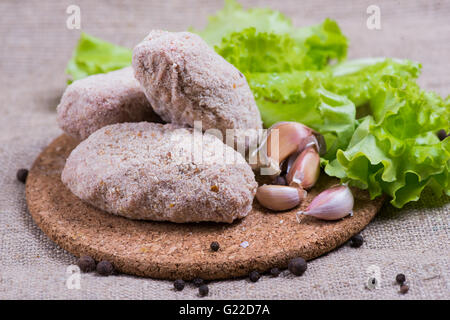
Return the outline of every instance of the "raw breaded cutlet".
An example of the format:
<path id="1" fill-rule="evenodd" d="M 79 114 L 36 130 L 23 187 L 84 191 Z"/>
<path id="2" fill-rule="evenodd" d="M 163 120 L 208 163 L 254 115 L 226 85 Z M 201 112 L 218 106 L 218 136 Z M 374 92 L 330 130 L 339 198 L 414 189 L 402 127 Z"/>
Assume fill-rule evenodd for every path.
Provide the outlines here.
<path id="1" fill-rule="evenodd" d="M 148 121 L 151 122 L 163 122 L 160 118 L 153 110 L 150 104 L 142 90 L 139 83 L 134 77 L 133 71 L 131 67 L 122 69 L 103 74 L 93 75 L 74 82 L 67 87 L 57 108 L 58 118 L 58 123 L 62 130 L 71 136 L 83 141 L 93 132 L 107 125 L 116 123 Z"/>
<path id="2" fill-rule="evenodd" d="M 194 128 L 182 128 L 176 125 L 142 122 L 116 124 L 104 127 L 94 133 L 76 147 L 67 159 L 62 175 L 62 181 L 76 196 L 94 206 L 111 213 L 134 219 L 180 222 L 191 222 L 210 221 L 231 223 L 233 220 L 244 217 L 250 212 L 257 185 L 252 170 L 241 155 L 212 135 L 195 131 L 201 139 L 194 139 Z M 224 159 L 235 159 L 226 163 Z M 223 158 L 225 153 L 229 158 Z"/>
<path id="3" fill-rule="evenodd" d="M 255 102 L 253 95 L 243 74 L 219 55 L 201 39 L 198 35 L 187 32 L 181 32 L 175 33 L 158 30 L 152 32 L 139 44 L 133 49 L 133 66 L 136 78 L 141 84 L 148 98 L 154 109 L 164 121 L 193 127 L 194 121 L 201 120 L 203 129 L 219 129 L 224 136 L 226 129 L 262 129 L 262 124 L 260 114 Z"/>

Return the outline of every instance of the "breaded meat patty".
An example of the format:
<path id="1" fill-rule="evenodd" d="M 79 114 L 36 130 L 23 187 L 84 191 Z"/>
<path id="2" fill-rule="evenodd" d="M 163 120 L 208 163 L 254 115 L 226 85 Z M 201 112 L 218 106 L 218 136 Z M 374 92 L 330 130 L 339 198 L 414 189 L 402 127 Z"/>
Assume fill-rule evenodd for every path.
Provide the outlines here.
<path id="1" fill-rule="evenodd" d="M 68 134 L 80 140 L 83 140 L 96 130 L 110 124 L 129 122 L 138 122 L 142 121 L 157 122 L 163 122 L 160 118 L 153 110 L 140 86 L 139 82 L 134 78 L 132 67 L 122 69 L 103 74 L 93 75 L 74 82 L 67 87 L 57 108 L 58 118 L 58 123 L 62 130 Z"/>
<path id="2" fill-rule="evenodd" d="M 76 196 L 94 206 L 111 213 L 134 219 L 169 221 L 178 223 L 208 221 L 231 223 L 233 220 L 244 217 L 250 212 L 257 185 L 252 170 L 241 155 L 212 135 L 204 134 L 191 128 L 183 128 L 176 125 L 142 122 L 116 124 L 104 127 L 95 132 L 77 146 L 68 157 L 62 175 L 62 181 Z"/>
<path id="3" fill-rule="evenodd" d="M 218 129 L 225 136 L 225 129 L 262 129 L 262 124 L 260 114 L 255 102 L 253 95 L 243 74 L 219 55 L 201 39 L 198 35 L 187 32 L 180 32 L 174 33 L 157 30 L 152 32 L 139 44 L 133 49 L 133 66 L 136 78 L 141 84 L 156 113 L 158 113 L 164 121 L 193 127 L 194 121 L 201 120 L 203 129 Z"/>

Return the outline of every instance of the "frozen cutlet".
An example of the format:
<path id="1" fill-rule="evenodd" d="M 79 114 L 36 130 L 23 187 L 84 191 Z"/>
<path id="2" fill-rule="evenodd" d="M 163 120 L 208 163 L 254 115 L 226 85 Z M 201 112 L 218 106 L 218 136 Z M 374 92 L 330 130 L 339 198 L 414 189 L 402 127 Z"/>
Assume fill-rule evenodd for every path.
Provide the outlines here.
<path id="1" fill-rule="evenodd" d="M 150 104 L 142 90 L 138 81 L 134 78 L 133 71 L 131 67 L 126 68 L 104 74 L 93 75 L 74 82 L 67 87 L 57 108 L 58 118 L 58 123 L 62 130 L 71 136 L 77 139 L 82 140 L 86 139 L 91 133 L 107 125 L 118 123 L 147 121 L 152 122 L 161 122 L 159 116 L 155 114 Z"/>
<path id="2" fill-rule="evenodd" d="M 260 114 L 255 102 L 253 95 L 243 74 L 219 55 L 197 35 L 187 32 L 174 33 L 157 30 L 152 32 L 139 44 L 133 49 L 133 66 L 136 78 L 141 84 L 148 98 L 154 109 L 164 121 L 193 127 L 194 121 L 201 120 L 203 129 L 219 129 L 224 136 L 226 129 L 262 129 Z"/>
<path id="3" fill-rule="evenodd" d="M 104 127 L 95 132 L 77 146 L 68 157 L 62 175 L 62 181 L 76 196 L 96 207 L 111 213 L 134 219 L 180 222 L 192 222 L 209 221 L 230 223 L 236 219 L 244 217 L 250 212 L 257 185 L 252 170 L 241 155 L 212 135 L 195 132 L 201 137 L 194 140 L 194 129 L 180 127 L 176 125 L 143 122 L 116 124 Z M 224 159 L 235 159 L 231 163 Z"/>

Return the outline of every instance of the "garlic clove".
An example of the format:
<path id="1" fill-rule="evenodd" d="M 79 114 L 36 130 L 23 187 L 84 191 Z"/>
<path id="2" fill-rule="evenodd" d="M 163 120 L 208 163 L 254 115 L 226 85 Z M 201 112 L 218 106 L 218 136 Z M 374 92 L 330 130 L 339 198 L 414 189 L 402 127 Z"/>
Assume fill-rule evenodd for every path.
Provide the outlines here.
<path id="1" fill-rule="evenodd" d="M 300 188 L 296 188 L 287 186 L 277 185 L 263 185 L 258 188 L 256 193 L 256 197 L 258 201 L 263 207 L 276 211 L 281 211 L 290 209 L 296 207 L 306 196 L 306 191 Z"/>
<path id="2" fill-rule="evenodd" d="M 288 141 L 291 145 L 291 147 L 286 147 L 287 153 L 292 154 L 292 152 L 289 153 L 290 149 L 299 152 L 308 147 L 314 145 L 318 151 L 319 155 L 325 154 L 326 150 L 326 143 L 324 138 L 321 134 L 310 128 L 298 122 L 286 122 L 279 122 L 275 124 L 269 129 L 268 144 L 268 150 L 270 150 L 269 146 L 270 144 L 270 131 L 275 129 L 279 129 L 279 141 L 283 142 Z M 286 153 L 280 152 L 281 155 Z M 296 145 L 296 148 L 292 147 Z M 270 155 L 269 151 L 268 153 L 269 157 Z"/>
<path id="3" fill-rule="evenodd" d="M 288 185 L 296 187 L 300 187 L 304 189 L 308 189 L 312 187 L 317 181 L 319 177 L 320 173 L 320 157 L 315 148 L 313 147 L 308 147 L 299 155 L 290 167 L 286 178 Z"/>
<path id="4" fill-rule="evenodd" d="M 325 141 L 322 135 L 321 135 L 310 128 L 300 123 L 294 122 L 279 122 L 271 127 L 265 141 L 267 157 L 273 160 L 273 162 L 278 164 L 278 170 L 279 168 L 279 164 L 293 154 L 293 153 L 301 151 L 305 148 L 314 145 L 319 153 L 320 154 L 324 153 L 326 149 Z"/>
<path id="5" fill-rule="evenodd" d="M 267 155 L 274 160 L 279 163 L 284 160 L 293 153 L 298 150 L 299 146 L 303 141 L 305 139 L 310 136 L 310 129 L 300 124 L 293 122 L 282 122 L 274 125 L 270 130 L 267 139 Z M 275 134 L 278 130 L 278 138 L 276 134 Z"/>
<path id="6" fill-rule="evenodd" d="M 257 163 L 251 165 L 253 170 L 260 168 L 262 175 L 268 175 L 275 176 L 281 173 L 281 163 L 294 153 L 299 152 L 308 147 L 314 146 L 320 155 L 324 154 L 326 150 L 326 144 L 323 136 L 310 128 L 300 123 L 294 122 L 278 122 L 270 128 L 257 148 L 252 149 L 251 154 L 248 158 L 257 159 Z"/>
<path id="7" fill-rule="evenodd" d="M 314 198 L 305 211 L 299 211 L 296 215 L 299 222 L 299 215 L 306 215 L 313 216 L 319 219 L 328 220 L 335 220 L 343 218 L 348 215 L 353 215 L 354 198 L 350 189 L 347 185 L 342 185 L 333 187 L 322 192 Z"/>

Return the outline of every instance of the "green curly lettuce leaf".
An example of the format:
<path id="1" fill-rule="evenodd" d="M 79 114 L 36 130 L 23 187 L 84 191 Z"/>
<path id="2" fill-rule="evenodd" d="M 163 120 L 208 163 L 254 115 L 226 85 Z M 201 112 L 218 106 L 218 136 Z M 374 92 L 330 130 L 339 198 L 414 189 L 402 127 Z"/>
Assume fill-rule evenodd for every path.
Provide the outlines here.
<path id="1" fill-rule="evenodd" d="M 415 79 L 420 75 L 421 64 L 405 59 L 406 60 L 383 58 L 365 58 L 363 59 L 358 59 L 345 61 L 330 68 L 332 76 L 324 86 L 329 90 L 338 94 L 344 95 L 354 102 L 356 106 L 360 106 L 366 104 L 373 94 L 373 90 L 384 76 L 394 75 L 404 79 Z"/>
<path id="2" fill-rule="evenodd" d="M 408 202 L 418 200 L 423 189 L 429 186 L 438 196 L 443 193 L 450 194 L 450 178 L 449 174 L 450 160 L 450 138 L 440 141 L 436 135 L 436 131 L 449 128 L 450 105 L 448 101 L 441 98 L 434 93 L 422 91 L 415 82 L 394 76 L 386 76 L 374 91 L 369 103 L 372 114 L 360 120 L 360 124 L 355 131 L 347 148 L 338 150 L 336 154 L 336 159 L 326 163 L 325 172 L 329 175 L 339 177 L 344 181 L 363 189 L 368 189 L 372 198 L 379 196 L 384 192 L 392 197 L 391 203 L 397 207 L 401 207 Z"/>
<path id="3" fill-rule="evenodd" d="M 290 35 L 286 34 L 265 33 L 257 32 L 255 28 L 251 27 L 231 34 L 227 37 L 222 39 L 221 44 L 215 47 L 216 52 L 218 53 L 242 72 L 245 74 L 256 72 L 291 72 L 295 70 L 307 70 L 312 63 L 312 59 L 308 56 L 304 44 L 296 42 Z M 323 66 L 311 66 L 311 69 L 319 69 Z"/>
<path id="4" fill-rule="evenodd" d="M 252 89 L 264 123 L 268 127 L 279 121 L 297 121 L 311 127 L 324 135 L 327 145 L 327 153 L 324 158 L 333 159 L 338 148 L 345 148 L 349 142 L 354 131 L 356 123 L 355 116 L 355 105 L 345 96 L 334 94 L 317 84 L 326 77 L 326 73 L 311 71 L 304 72 L 282 73 L 256 73 L 250 75 L 249 82 Z"/>
<path id="5" fill-rule="evenodd" d="M 214 48 L 224 58 L 235 66 L 242 72 L 246 74 L 253 72 L 291 72 L 297 70 L 321 70 L 328 66 L 330 60 L 334 59 L 341 60 L 345 58 L 347 50 L 347 39 L 342 34 L 334 21 L 326 19 L 323 23 L 315 26 L 297 29 L 293 29 L 291 33 L 280 34 L 274 33 L 262 32 L 253 27 L 244 29 L 239 32 L 234 32 L 223 38 L 221 43 Z"/>
<path id="6" fill-rule="evenodd" d="M 296 29 L 291 32 L 291 36 L 299 43 L 303 43 L 306 49 L 306 54 L 313 61 L 312 66 L 327 66 L 331 61 L 336 60 L 340 61 L 346 58 L 348 46 L 348 41 L 345 35 L 341 31 L 337 23 L 332 20 L 327 18 L 320 24 Z"/>
<path id="7" fill-rule="evenodd" d="M 208 20 L 208 25 L 201 31 L 191 30 L 197 33 L 209 44 L 213 47 L 221 43 L 224 37 L 234 32 L 239 32 L 244 29 L 251 27 L 255 28 L 259 32 L 267 32 L 279 34 L 289 33 L 292 29 L 292 21 L 280 12 L 265 8 L 252 8 L 245 11 L 240 4 L 234 0 L 225 0 L 225 5 L 223 9 L 217 12 L 214 16 L 210 16 Z"/>
<path id="8" fill-rule="evenodd" d="M 87 76 L 100 73 L 104 73 L 122 68 L 131 65 L 132 53 L 130 49 L 118 46 L 82 32 L 76 48 L 67 66 L 66 73 L 71 76 L 69 83 L 76 80 L 81 79 Z"/>

